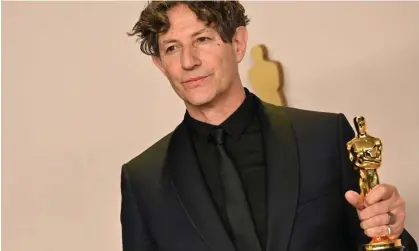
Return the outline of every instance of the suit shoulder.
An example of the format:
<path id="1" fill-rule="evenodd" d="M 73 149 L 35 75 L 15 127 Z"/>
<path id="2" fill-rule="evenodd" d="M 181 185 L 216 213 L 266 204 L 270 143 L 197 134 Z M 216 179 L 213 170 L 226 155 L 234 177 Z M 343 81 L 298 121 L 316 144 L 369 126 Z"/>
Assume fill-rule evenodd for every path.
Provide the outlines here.
<path id="1" fill-rule="evenodd" d="M 351 127 L 345 115 L 341 113 L 328 112 L 303 109 L 299 108 L 279 106 L 276 106 L 268 104 L 267 108 L 275 113 L 282 113 L 289 121 L 293 126 L 294 130 L 301 132 L 305 132 L 318 133 L 323 131 L 337 135 L 341 129 L 340 127 L 347 131 L 351 131 Z"/>
<path id="2" fill-rule="evenodd" d="M 278 107 L 291 121 L 296 122 L 317 122 L 315 121 L 323 122 L 332 120 L 336 122 L 336 119 L 340 116 L 345 116 L 341 113 L 337 113 L 321 111 L 310 110 L 298 108 L 290 107 Z"/>
<path id="3" fill-rule="evenodd" d="M 155 167 L 162 166 L 166 155 L 168 146 L 173 133 L 171 132 L 159 140 L 151 146 L 138 155 L 133 158 L 124 164 L 123 167 L 125 171 L 131 173 L 135 172 L 145 171 L 145 169 L 154 169 Z"/>
<path id="4" fill-rule="evenodd" d="M 282 107 L 284 112 L 289 115 L 297 117 L 297 116 L 303 118 L 326 118 L 335 117 L 339 114 L 337 113 L 330 112 L 311 110 L 303 109 L 299 108 L 287 107 Z"/>
<path id="5" fill-rule="evenodd" d="M 346 117 L 343 113 L 338 113 L 319 111 L 308 110 L 297 108 L 285 107 L 281 107 L 282 110 L 287 117 L 291 122 L 296 130 L 300 131 L 309 132 L 317 134 L 338 135 L 343 135 L 344 139 L 348 141 L 354 136 L 354 132 L 349 122 Z"/>

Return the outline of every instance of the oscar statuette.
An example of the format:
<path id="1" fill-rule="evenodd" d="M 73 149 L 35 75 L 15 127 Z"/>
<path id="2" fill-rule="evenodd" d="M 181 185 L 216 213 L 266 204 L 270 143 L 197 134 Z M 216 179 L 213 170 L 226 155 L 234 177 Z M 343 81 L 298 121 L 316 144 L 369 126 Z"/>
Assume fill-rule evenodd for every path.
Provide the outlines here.
<path id="1" fill-rule="evenodd" d="M 382 151 L 383 147 L 380 139 L 367 134 L 366 122 L 364 117 L 354 117 L 354 124 L 357 135 L 347 143 L 347 149 L 349 153 L 349 158 L 355 169 L 359 171 L 360 177 L 359 182 L 361 199 L 364 199 L 367 194 L 376 186 L 379 184 L 379 179 L 377 171 L 381 165 L 382 159 Z M 361 250 L 363 251 L 376 250 L 389 251 L 404 250 L 400 239 L 391 239 L 387 236 L 374 236 L 370 242 L 370 243 L 361 245 Z M 388 225 L 389 234 L 391 234 L 391 229 Z"/>

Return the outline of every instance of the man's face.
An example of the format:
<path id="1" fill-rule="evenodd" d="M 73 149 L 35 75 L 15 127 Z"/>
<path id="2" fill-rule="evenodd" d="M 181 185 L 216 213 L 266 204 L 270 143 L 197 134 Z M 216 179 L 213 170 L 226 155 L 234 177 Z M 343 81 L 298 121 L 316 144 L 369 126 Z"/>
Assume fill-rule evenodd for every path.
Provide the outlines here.
<path id="1" fill-rule="evenodd" d="M 215 99 L 223 94 L 228 92 L 231 86 L 235 84 L 241 84 L 238 72 L 238 64 L 243 58 L 246 46 L 247 38 L 247 32 L 245 28 L 241 27 L 237 30 L 232 43 L 224 43 L 217 31 L 211 27 L 207 27 L 204 22 L 200 21 L 193 12 L 186 5 L 180 4 L 170 9 L 167 13 L 170 23 L 170 28 L 168 32 L 159 36 L 159 44 L 160 58 L 153 56 L 153 61 L 160 70 L 165 74 L 178 96 L 184 100 L 187 105 L 199 106 L 208 105 Z"/>

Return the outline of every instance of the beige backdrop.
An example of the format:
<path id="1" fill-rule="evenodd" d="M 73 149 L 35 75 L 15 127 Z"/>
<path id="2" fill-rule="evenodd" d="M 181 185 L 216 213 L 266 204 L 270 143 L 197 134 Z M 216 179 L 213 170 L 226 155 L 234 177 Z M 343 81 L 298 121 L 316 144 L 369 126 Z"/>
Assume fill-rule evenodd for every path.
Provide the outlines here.
<path id="1" fill-rule="evenodd" d="M 3 72 L 2 213 L 2 239 L 4 251 L 54 251 L 93 250 L 110 251 L 121 250 L 119 217 L 120 201 L 119 186 L 121 165 L 139 153 L 174 127 L 182 119 L 184 108 L 164 78 L 152 64 L 149 58 L 141 54 L 139 45 L 125 35 L 136 21 L 144 5 L 142 2 L 62 3 L 22 3 L 4 2 L 2 34 Z M 384 145 L 384 164 L 381 170 L 382 181 L 395 184 L 407 200 L 407 227 L 419 240 L 418 155 L 419 132 L 419 3 L 361 2 L 347 3 L 255 3 L 245 2 L 251 20 L 249 46 L 262 43 L 269 47 L 270 57 L 283 63 L 285 76 L 285 92 L 290 106 L 301 108 L 344 113 L 350 118 L 356 115 L 367 116 L 371 133 L 382 138 Z M 245 76 L 252 63 L 249 54 L 239 68 L 245 84 L 250 87 Z"/>

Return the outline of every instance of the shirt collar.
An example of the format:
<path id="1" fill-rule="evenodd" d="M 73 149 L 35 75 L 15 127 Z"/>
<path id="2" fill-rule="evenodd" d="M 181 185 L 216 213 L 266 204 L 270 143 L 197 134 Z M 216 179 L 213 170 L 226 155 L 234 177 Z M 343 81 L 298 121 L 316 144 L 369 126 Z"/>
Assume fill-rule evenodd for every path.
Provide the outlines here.
<path id="1" fill-rule="evenodd" d="M 191 129 L 192 133 L 200 137 L 208 138 L 212 130 L 218 127 L 222 127 L 226 132 L 228 134 L 237 140 L 252 120 L 253 116 L 255 115 L 256 109 L 256 102 L 255 97 L 247 88 L 243 88 L 245 89 L 246 96 L 244 100 L 237 110 L 232 113 L 225 121 L 218 126 L 216 126 L 203 122 L 197 120 L 191 117 L 187 111 L 185 115 L 185 119 L 189 128 Z"/>

